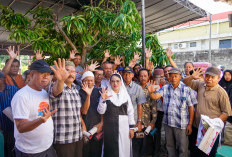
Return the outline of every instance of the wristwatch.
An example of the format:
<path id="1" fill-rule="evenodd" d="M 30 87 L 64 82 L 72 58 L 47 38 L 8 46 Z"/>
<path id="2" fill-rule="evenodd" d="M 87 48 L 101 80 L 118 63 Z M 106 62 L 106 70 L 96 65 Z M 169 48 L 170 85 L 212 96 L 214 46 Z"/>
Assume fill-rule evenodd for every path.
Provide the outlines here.
<path id="1" fill-rule="evenodd" d="M 143 120 L 139 119 L 138 118 L 138 122 L 141 122 Z"/>

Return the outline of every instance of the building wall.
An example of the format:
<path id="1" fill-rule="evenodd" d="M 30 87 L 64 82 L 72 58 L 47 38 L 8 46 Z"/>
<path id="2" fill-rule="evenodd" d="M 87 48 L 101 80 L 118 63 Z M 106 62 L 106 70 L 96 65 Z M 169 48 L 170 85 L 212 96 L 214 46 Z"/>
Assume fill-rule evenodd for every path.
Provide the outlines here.
<path id="1" fill-rule="evenodd" d="M 179 68 L 183 69 L 184 63 L 188 61 L 195 62 L 208 62 L 208 50 L 206 51 L 197 51 L 179 52 L 175 53 L 176 60 L 175 58 L 174 60 L 175 62 Z M 232 59 L 232 49 L 215 49 L 217 50 L 212 50 L 211 54 L 212 56 L 212 65 L 214 66 L 223 65 L 228 69 L 232 69 L 232 63 L 231 65 Z"/>

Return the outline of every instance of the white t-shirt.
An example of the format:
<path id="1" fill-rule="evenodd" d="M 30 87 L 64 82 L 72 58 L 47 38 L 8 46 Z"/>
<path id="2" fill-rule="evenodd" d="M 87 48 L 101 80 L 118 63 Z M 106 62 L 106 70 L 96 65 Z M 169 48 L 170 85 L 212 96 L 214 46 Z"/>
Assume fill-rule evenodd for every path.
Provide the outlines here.
<path id="1" fill-rule="evenodd" d="M 48 93 L 44 90 L 40 91 L 37 91 L 31 88 L 27 85 L 16 93 L 13 98 L 11 103 L 12 107 L 13 117 L 15 119 L 26 119 L 31 121 L 36 119 L 42 115 L 42 111 L 41 110 L 44 106 L 44 104 L 48 103 L 49 105 L 49 97 Z M 23 133 L 19 133 L 15 124 L 14 129 L 15 145 L 17 149 L 24 153 L 28 153 L 33 154 L 42 152 L 46 150 L 51 147 L 53 140 L 53 122 L 51 118 L 49 118 L 46 122 L 38 126 L 38 127 L 31 131 Z M 45 103 L 40 103 L 42 102 L 47 102 Z"/>

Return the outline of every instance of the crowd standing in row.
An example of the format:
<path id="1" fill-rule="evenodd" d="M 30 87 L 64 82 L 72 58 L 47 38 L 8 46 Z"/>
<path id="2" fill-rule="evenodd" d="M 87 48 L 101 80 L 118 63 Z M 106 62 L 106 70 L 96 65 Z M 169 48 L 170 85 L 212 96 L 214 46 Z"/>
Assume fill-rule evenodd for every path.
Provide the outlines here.
<path id="1" fill-rule="evenodd" d="M 210 67 L 204 72 L 200 69 L 195 69 L 192 62 L 184 63 L 184 73 L 179 69 L 171 58 L 172 52 L 168 49 L 166 54 L 171 65 L 163 67 L 155 67 L 149 60 L 153 52 L 146 50 L 146 69 L 138 63 L 140 57 L 138 53 L 134 53 L 134 57 L 126 67 L 123 56 L 112 57 L 107 49 L 101 67 L 97 62 L 87 65 L 84 69 L 80 66 L 81 60 L 81 55 L 72 51 L 69 60 L 59 59 L 50 67 L 44 60 L 40 51 L 36 51 L 36 59 L 22 77 L 19 73 L 20 62 L 16 59 L 18 54 L 11 45 L 7 50 L 9 57 L 0 73 L 0 128 L 4 135 L 5 156 L 30 157 L 98 157 L 102 156 L 109 157 L 146 157 L 158 155 L 161 149 L 161 128 L 164 127 L 165 132 L 167 156 L 172 157 L 187 157 L 190 150 L 190 156 L 208 156 L 196 147 L 197 133 L 201 115 L 205 115 L 211 118 L 219 118 L 222 122 L 231 121 L 231 117 L 232 85 L 231 70 L 225 70 L 222 79 L 220 79 L 221 71 L 215 67 Z M 8 118 L 3 112 L 8 107 L 12 107 L 13 121 Z M 218 137 L 209 156 L 215 156 L 220 141 Z M 150 129 L 156 134 L 143 133 Z M 91 135 L 91 131 L 96 130 Z"/>

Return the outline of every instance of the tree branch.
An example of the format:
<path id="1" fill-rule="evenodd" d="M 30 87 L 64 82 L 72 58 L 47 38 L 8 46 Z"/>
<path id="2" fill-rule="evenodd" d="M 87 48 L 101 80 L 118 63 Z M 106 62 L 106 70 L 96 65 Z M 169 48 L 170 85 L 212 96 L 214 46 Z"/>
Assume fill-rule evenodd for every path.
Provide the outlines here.
<path id="1" fill-rule="evenodd" d="M 74 50 L 77 52 L 77 50 L 75 46 L 66 34 L 62 29 L 57 20 L 57 18 L 56 14 L 53 14 L 53 19 L 59 30 L 64 37 L 65 39 L 72 48 Z"/>
<path id="2" fill-rule="evenodd" d="M 94 44 L 87 47 L 88 50 L 92 49 L 94 47 L 101 41 L 103 37 L 100 37 Z"/>

